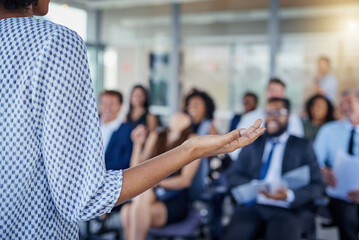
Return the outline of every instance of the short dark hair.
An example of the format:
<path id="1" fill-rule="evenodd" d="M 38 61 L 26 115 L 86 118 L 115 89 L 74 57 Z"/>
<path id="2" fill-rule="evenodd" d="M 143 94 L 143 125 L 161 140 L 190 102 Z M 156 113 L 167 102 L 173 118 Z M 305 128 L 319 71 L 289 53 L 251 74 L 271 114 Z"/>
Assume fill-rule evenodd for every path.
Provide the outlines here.
<path id="1" fill-rule="evenodd" d="M 289 100 L 290 99 L 284 98 L 272 98 L 268 100 L 268 103 L 278 102 L 282 102 L 284 106 L 284 107 L 288 112 L 289 114 L 291 110 L 291 104 Z"/>
<path id="2" fill-rule="evenodd" d="M 190 100 L 195 97 L 199 97 L 204 101 L 206 108 L 206 112 L 205 117 L 210 120 L 213 119 L 214 115 L 215 108 L 215 104 L 213 100 L 206 92 L 200 91 L 196 90 L 198 91 L 195 91 L 186 97 L 185 104 L 185 110 L 184 108 L 185 113 L 188 113 L 187 110 L 188 105 Z"/>
<path id="3" fill-rule="evenodd" d="M 255 100 L 256 105 L 258 101 L 258 98 L 256 94 L 252 92 L 246 92 L 243 96 L 243 98 L 248 97 L 253 97 Z"/>
<path id="4" fill-rule="evenodd" d="M 100 95 L 100 97 L 101 97 L 105 95 L 108 95 L 117 97 L 120 104 L 124 103 L 123 102 L 123 97 L 122 93 L 118 92 L 120 91 L 112 90 L 107 90 L 103 91 Z"/>
<path id="5" fill-rule="evenodd" d="M 31 4 L 35 4 L 35 6 L 38 2 L 38 0 L 0 0 L 0 3 L 3 2 L 5 8 L 9 10 L 23 8 L 29 7 Z"/>
<path id="6" fill-rule="evenodd" d="M 286 85 L 281 79 L 277 78 L 271 78 L 268 83 L 267 87 L 271 84 L 279 84 L 283 86 L 285 89 L 286 87 Z"/>

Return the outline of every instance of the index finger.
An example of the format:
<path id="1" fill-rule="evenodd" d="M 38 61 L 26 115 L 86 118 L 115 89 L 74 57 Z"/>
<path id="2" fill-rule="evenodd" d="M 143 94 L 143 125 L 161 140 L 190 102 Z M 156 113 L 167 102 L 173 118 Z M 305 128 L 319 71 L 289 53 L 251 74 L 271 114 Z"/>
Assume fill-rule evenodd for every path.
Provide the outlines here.
<path id="1" fill-rule="evenodd" d="M 245 136 L 249 138 L 250 139 L 255 139 L 261 135 L 264 132 L 265 128 L 261 127 L 260 127 L 263 121 L 261 119 L 257 119 L 251 127 L 246 131 L 242 131 L 243 135 L 241 136 Z"/>
<path id="2" fill-rule="evenodd" d="M 257 119 L 248 130 L 249 131 L 254 131 L 254 130 L 259 128 L 261 125 L 263 121 L 262 119 Z"/>

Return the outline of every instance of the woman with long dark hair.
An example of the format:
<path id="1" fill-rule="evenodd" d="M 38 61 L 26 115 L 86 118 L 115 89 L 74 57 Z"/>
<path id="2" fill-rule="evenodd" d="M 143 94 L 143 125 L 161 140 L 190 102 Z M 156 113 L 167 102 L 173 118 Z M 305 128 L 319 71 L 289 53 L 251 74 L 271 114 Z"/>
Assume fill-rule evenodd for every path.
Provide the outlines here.
<path id="1" fill-rule="evenodd" d="M 135 86 L 134 86 L 131 92 L 130 99 L 130 104 L 129 111 L 127 115 L 127 123 L 131 124 L 134 128 L 138 126 L 138 125 L 142 125 L 146 126 L 149 131 L 150 132 L 151 132 L 156 129 L 157 125 L 158 125 L 158 121 L 157 117 L 153 115 L 149 112 L 150 100 L 149 94 L 147 89 L 143 86 L 141 85 L 137 85 Z"/>

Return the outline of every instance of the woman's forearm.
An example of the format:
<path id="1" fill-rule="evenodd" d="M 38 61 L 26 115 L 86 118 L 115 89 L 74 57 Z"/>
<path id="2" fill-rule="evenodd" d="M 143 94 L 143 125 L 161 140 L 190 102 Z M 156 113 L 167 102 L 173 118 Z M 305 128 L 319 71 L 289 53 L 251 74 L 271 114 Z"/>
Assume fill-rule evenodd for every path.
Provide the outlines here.
<path id="1" fill-rule="evenodd" d="M 192 183 L 179 177 L 171 177 L 163 180 L 158 184 L 158 186 L 169 190 L 180 190 L 189 187 L 191 184 Z"/>
<path id="2" fill-rule="evenodd" d="M 120 196 L 116 204 L 117 205 L 130 199 L 150 188 L 180 168 L 184 166 L 192 161 L 197 158 L 194 155 L 193 148 L 188 145 L 182 145 L 174 149 L 151 159 L 140 164 L 134 167 L 123 171 L 123 184 Z"/>

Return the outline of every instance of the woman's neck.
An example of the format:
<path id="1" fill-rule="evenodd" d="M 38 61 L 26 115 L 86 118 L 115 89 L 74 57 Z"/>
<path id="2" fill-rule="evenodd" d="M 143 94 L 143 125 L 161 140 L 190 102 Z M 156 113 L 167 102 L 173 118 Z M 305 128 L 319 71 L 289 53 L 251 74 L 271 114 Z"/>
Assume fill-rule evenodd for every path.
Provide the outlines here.
<path id="1" fill-rule="evenodd" d="M 325 119 L 312 119 L 311 121 L 313 125 L 318 126 L 322 125 L 323 123 L 324 125 Z"/>
<path id="2" fill-rule="evenodd" d="M 134 120 L 138 120 L 145 112 L 145 109 L 141 106 L 135 106 L 135 108 L 134 106 L 131 114 L 131 118 Z"/>

